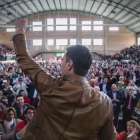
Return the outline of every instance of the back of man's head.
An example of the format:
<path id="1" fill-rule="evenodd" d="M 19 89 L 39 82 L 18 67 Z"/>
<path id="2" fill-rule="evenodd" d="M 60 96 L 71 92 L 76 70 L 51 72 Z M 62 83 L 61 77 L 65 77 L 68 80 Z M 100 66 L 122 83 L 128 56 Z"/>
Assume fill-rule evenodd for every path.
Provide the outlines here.
<path id="1" fill-rule="evenodd" d="M 85 76 L 87 73 L 91 65 L 92 61 L 92 56 L 89 50 L 86 46 L 78 45 L 73 45 L 75 46 L 71 46 L 67 48 L 66 57 L 66 61 L 72 60 L 73 62 L 74 70 L 74 74 L 81 76 Z"/>

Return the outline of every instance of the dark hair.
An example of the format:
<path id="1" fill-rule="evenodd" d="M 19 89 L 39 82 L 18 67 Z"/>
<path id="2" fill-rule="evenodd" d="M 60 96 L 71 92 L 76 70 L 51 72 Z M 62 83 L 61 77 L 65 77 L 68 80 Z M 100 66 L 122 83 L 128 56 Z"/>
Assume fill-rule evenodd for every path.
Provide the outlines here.
<path id="1" fill-rule="evenodd" d="M 24 98 L 22 95 L 18 95 L 17 94 L 16 99 L 19 97 L 23 97 Z"/>
<path id="2" fill-rule="evenodd" d="M 27 114 L 28 110 L 34 110 L 36 109 L 32 106 L 29 106 L 25 109 L 24 114 Z"/>
<path id="3" fill-rule="evenodd" d="M 19 96 L 21 92 L 26 92 L 22 89 L 21 89 L 18 94 Z"/>
<path id="4" fill-rule="evenodd" d="M 66 57 L 66 62 L 69 62 L 67 61 L 72 60 L 73 62 L 74 70 L 74 74 L 76 74 L 80 76 L 85 76 L 87 73 L 91 65 L 92 61 L 92 56 L 89 50 L 86 46 L 78 45 L 73 45 L 75 46 L 71 46 L 67 48 Z"/>
<path id="5" fill-rule="evenodd" d="M 106 78 L 108 79 L 109 78 L 105 76 L 104 75 L 103 80 Z"/>

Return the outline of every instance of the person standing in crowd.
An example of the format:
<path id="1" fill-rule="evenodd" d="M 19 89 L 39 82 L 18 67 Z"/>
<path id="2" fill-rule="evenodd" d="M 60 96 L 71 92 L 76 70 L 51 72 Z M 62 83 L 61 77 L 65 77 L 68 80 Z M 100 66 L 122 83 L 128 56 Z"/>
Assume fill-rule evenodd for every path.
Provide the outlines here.
<path id="1" fill-rule="evenodd" d="M 99 85 L 100 89 L 100 91 L 102 91 L 107 94 L 108 91 L 112 89 L 111 88 L 109 81 L 108 83 L 108 78 L 107 77 L 103 77 L 103 83 L 102 83 Z"/>
<path id="2" fill-rule="evenodd" d="M 117 128 L 118 122 L 118 120 L 119 114 L 121 110 L 120 105 L 124 104 L 123 103 L 123 97 L 122 92 L 121 94 L 118 90 L 117 92 L 117 88 L 115 84 L 114 83 L 111 87 L 111 90 L 107 92 L 107 94 L 111 99 L 113 104 L 114 112 L 114 124 L 115 128 Z"/>
<path id="3" fill-rule="evenodd" d="M 133 80 L 130 80 L 128 86 L 126 88 L 127 91 L 129 91 L 129 87 L 131 86 L 135 89 L 134 90 L 133 92 L 136 96 L 138 92 L 138 88 L 135 84 Z"/>
<path id="4" fill-rule="evenodd" d="M 20 119 L 16 119 L 16 112 L 14 108 L 10 107 L 11 108 L 6 108 L 4 111 L 2 118 L 2 120 L 0 122 L 0 132 L 2 132 L 2 139 L 5 140 L 13 140 L 15 131 L 15 126 L 16 128 L 17 123 L 21 121 Z"/>
<path id="5" fill-rule="evenodd" d="M 62 73 L 62 77 L 56 79 L 47 73 L 42 69 L 39 66 L 29 55 L 26 49 L 25 35 L 21 33 L 22 30 L 24 34 L 26 28 L 27 22 L 25 19 L 20 19 L 16 21 L 16 26 L 17 34 L 13 37 L 13 41 L 18 62 L 25 75 L 29 77 L 35 86 L 36 90 L 41 96 L 41 103 L 39 106 L 37 111 L 32 120 L 27 127 L 24 135 L 23 140 L 32 139 L 32 140 L 37 139 L 45 140 L 47 139 L 51 140 L 64 139 L 97 139 L 99 135 L 100 140 L 115 140 L 114 136 L 113 115 L 112 101 L 106 95 L 102 93 L 96 92 L 90 86 L 87 81 L 85 77 L 91 65 L 92 61 L 92 57 L 90 52 L 87 47 L 79 45 L 68 47 L 63 57 L 62 65 L 61 69 Z M 97 122 L 97 114 L 100 116 Z"/>
<path id="6" fill-rule="evenodd" d="M 15 140 L 21 140 L 23 138 L 27 125 L 32 119 L 34 114 L 35 108 L 32 106 L 30 106 L 26 108 L 24 114 L 25 119 L 17 124 L 16 128 L 15 129 Z"/>
<path id="7" fill-rule="evenodd" d="M 118 83 L 118 88 L 117 86 L 118 91 L 122 93 L 123 96 L 124 94 L 125 89 L 124 86 L 124 82 L 120 81 Z"/>
<path id="8" fill-rule="evenodd" d="M 29 97 L 31 104 L 34 98 L 35 88 L 33 84 L 29 78 L 27 83 L 28 91 L 28 99 Z"/>
<path id="9" fill-rule="evenodd" d="M 18 94 L 19 95 L 23 96 L 24 100 L 24 103 L 31 104 L 29 99 L 26 95 L 24 90 L 20 90 Z"/>
<path id="10" fill-rule="evenodd" d="M 13 88 L 16 92 L 16 94 L 17 96 L 20 90 L 24 90 L 26 95 L 27 96 L 28 96 L 27 89 L 26 91 L 27 87 L 26 85 L 23 81 L 23 78 L 19 78 L 17 82 L 13 87 Z"/>
<path id="11" fill-rule="evenodd" d="M 132 112 L 135 106 L 137 105 L 138 99 L 137 95 L 134 94 L 134 87 L 132 86 L 130 86 L 128 90 L 129 91 L 125 91 L 124 102 L 125 100 L 123 107 L 122 106 L 123 116 L 123 130 L 126 130 L 126 125 L 127 121 L 131 120 L 132 118 L 131 119 Z"/>
<path id="12" fill-rule="evenodd" d="M 23 114 L 25 110 L 29 105 L 30 104 L 24 103 L 24 97 L 21 95 L 17 95 L 16 98 L 16 104 L 15 108 L 17 115 L 17 117 L 23 120 L 24 119 L 24 115 Z"/>

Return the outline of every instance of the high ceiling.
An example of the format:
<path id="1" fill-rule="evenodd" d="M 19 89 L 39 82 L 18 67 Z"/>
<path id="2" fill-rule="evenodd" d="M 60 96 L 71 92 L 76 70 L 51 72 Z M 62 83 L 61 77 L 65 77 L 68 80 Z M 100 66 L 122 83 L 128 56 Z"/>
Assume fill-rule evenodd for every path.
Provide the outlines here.
<path id="1" fill-rule="evenodd" d="M 1 25 L 5 25 L 17 19 L 18 18 L 32 15 L 40 13 L 50 11 L 48 12 L 55 11 L 81 11 L 87 13 L 99 15 L 99 16 L 107 18 L 116 23 L 125 24 L 130 24 L 126 27 L 137 33 L 140 32 L 140 0 L 0 0 L 0 23 Z"/>

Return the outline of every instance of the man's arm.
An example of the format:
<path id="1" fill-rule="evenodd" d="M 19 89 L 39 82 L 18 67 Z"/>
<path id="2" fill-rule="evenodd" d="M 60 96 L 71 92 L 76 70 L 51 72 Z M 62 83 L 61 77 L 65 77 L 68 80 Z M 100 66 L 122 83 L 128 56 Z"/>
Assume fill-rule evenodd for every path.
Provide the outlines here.
<path id="1" fill-rule="evenodd" d="M 25 127 L 16 133 L 16 138 L 17 140 L 21 140 L 23 137 L 26 129 L 28 125 L 28 123 Z"/>
<path id="2" fill-rule="evenodd" d="M 25 35 L 21 33 L 20 33 L 13 36 L 13 41 L 15 49 L 16 57 L 19 64 L 21 68 L 27 77 L 29 77 L 33 83 L 36 88 L 39 94 L 40 93 L 44 90 L 44 89 L 49 87 L 50 85 L 54 83 L 55 79 L 50 75 L 45 72 L 31 57 L 28 52 L 27 47 L 26 49 L 26 44 L 25 39 L 26 41 Z M 18 19 L 16 22 L 16 30 L 19 31 L 25 31 L 27 23 L 28 22 L 24 19 Z"/>

